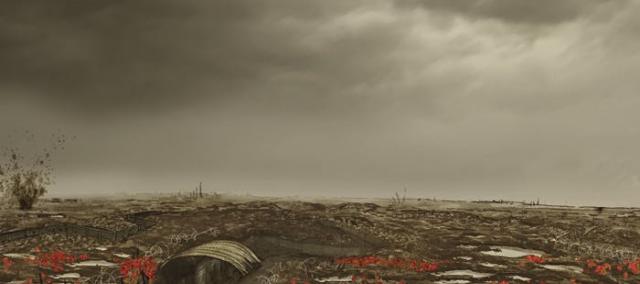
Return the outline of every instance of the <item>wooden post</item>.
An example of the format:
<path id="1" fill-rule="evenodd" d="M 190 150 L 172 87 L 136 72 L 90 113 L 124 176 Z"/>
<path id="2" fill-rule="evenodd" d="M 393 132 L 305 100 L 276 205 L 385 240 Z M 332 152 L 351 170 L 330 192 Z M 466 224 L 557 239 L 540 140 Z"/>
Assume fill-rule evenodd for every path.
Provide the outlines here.
<path id="1" fill-rule="evenodd" d="M 140 275 L 141 281 L 142 283 L 140 284 L 148 284 L 149 282 L 147 275 L 143 272 L 145 271 L 141 271 Z"/>
<path id="2" fill-rule="evenodd" d="M 40 284 L 44 284 L 43 281 L 42 276 L 42 272 L 38 269 L 36 270 L 38 275 L 39 281 Z"/>

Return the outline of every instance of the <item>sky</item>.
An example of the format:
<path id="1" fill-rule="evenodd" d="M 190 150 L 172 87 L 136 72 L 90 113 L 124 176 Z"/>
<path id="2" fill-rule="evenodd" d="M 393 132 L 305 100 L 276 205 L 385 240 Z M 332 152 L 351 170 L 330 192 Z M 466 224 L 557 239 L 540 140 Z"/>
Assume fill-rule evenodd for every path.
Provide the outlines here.
<path id="1" fill-rule="evenodd" d="M 473 200 L 480 199 L 539 200 L 550 203 L 637 206 L 640 202 L 640 79 L 640 2 L 628 0 L 325 0 L 319 1 L 171 0 L 25 0 L 0 3 L 0 135 L 0 145 L 20 148 L 27 152 L 37 148 L 19 134 L 28 131 L 45 140 L 54 132 L 73 137 L 54 157 L 55 184 L 48 189 L 51 195 L 97 195 L 141 192 L 162 193 L 189 191 L 202 181 L 204 191 L 277 196 L 389 197 L 406 188 L 408 197 Z"/>

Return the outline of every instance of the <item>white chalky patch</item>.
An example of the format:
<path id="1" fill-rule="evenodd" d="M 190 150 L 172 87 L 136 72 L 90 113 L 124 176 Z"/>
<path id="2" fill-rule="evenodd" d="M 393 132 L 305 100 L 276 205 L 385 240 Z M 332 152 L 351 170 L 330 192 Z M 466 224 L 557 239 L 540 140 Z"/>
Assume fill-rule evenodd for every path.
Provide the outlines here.
<path id="1" fill-rule="evenodd" d="M 467 270 L 451 270 L 449 271 L 442 272 L 433 274 L 439 276 L 465 276 L 470 277 L 476 279 L 489 277 L 494 275 L 490 273 L 475 272 L 477 271 Z"/>
<path id="2" fill-rule="evenodd" d="M 20 259 L 35 259 L 35 256 L 30 254 L 22 253 L 6 253 L 2 255 L 9 258 Z"/>
<path id="3" fill-rule="evenodd" d="M 567 265 L 540 265 L 543 267 L 549 270 L 555 271 L 559 271 L 575 273 L 582 273 L 583 271 L 583 269 L 579 267 L 575 266 Z"/>
<path id="4" fill-rule="evenodd" d="M 72 264 L 69 264 L 70 267 L 97 267 L 95 266 L 102 267 L 117 267 L 118 265 L 114 263 L 109 262 L 102 260 L 91 260 L 89 261 L 85 261 Z"/>
<path id="5" fill-rule="evenodd" d="M 50 276 L 51 278 L 56 279 L 77 279 L 81 277 L 79 273 L 67 273 L 63 274 Z"/>
<path id="6" fill-rule="evenodd" d="M 514 276 L 509 276 L 510 279 L 526 282 L 530 281 L 532 279 L 530 278 L 517 275 L 512 275 Z"/>
<path id="7" fill-rule="evenodd" d="M 328 282 L 352 282 L 352 277 L 340 277 L 334 276 L 332 277 L 316 279 L 314 280 L 317 282 L 323 283 Z"/>
<path id="8" fill-rule="evenodd" d="M 471 282 L 467 280 L 466 280 L 440 280 L 433 283 L 438 284 L 466 284 Z"/>
<path id="9" fill-rule="evenodd" d="M 505 265 L 490 263 L 486 263 L 486 262 L 484 263 L 480 263 L 481 266 L 491 268 L 507 268 L 507 266 Z"/>
<path id="10" fill-rule="evenodd" d="M 528 255 L 532 255 L 540 257 L 544 255 L 545 253 L 541 251 L 526 249 L 514 247 L 500 246 L 490 246 L 492 250 L 488 251 L 482 251 L 481 253 L 486 255 L 495 256 L 514 258 L 523 257 Z"/>

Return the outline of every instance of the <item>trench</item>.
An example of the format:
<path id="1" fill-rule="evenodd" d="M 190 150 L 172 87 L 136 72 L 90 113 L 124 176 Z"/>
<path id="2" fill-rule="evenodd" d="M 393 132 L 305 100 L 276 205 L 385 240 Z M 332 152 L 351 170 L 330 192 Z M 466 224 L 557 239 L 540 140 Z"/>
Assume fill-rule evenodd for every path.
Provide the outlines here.
<path id="1" fill-rule="evenodd" d="M 144 211 L 125 215 L 125 220 L 134 226 L 120 230 L 111 230 L 104 228 L 97 227 L 64 222 L 56 222 L 46 225 L 22 229 L 0 233 L 0 243 L 4 243 L 31 238 L 53 233 L 60 233 L 70 235 L 75 235 L 93 238 L 105 241 L 113 241 L 118 242 L 127 240 L 129 237 L 149 229 L 156 224 L 146 218 L 150 216 L 160 214 L 160 212 L 154 211 Z"/>

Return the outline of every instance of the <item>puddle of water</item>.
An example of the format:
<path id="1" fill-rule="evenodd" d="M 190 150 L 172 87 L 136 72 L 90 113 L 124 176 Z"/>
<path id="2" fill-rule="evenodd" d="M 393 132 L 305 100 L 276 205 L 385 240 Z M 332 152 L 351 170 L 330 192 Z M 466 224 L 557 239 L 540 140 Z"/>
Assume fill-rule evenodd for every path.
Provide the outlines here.
<path id="1" fill-rule="evenodd" d="M 473 259 L 472 257 L 466 256 L 458 256 L 453 258 L 456 260 L 462 260 L 469 261 Z"/>
<path id="2" fill-rule="evenodd" d="M 477 271 L 467 270 L 449 270 L 451 271 L 446 271 L 438 273 L 433 274 L 439 276 L 461 276 L 470 277 L 476 279 L 489 277 L 494 275 L 490 273 L 475 272 Z"/>
<path id="3" fill-rule="evenodd" d="M 131 256 L 131 255 L 124 253 L 114 253 L 113 255 L 118 257 L 121 258 L 130 258 Z"/>
<path id="4" fill-rule="evenodd" d="M 503 269 L 508 267 L 505 265 L 490 263 L 480 263 L 481 266 L 491 268 L 496 268 Z"/>
<path id="5" fill-rule="evenodd" d="M 69 266 L 74 267 L 97 267 L 95 266 L 104 267 L 117 267 L 118 265 L 114 263 L 109 262 L 102 260 L 88 260 L 90 261 L 85 261 L 72 264 L 69 264 Z"/>
<path id="6" fill-rule="evenodd" d="M 51 278 L 56 279 L 78 279 L 81 277 L 79 273 L 67 273 L 63 274 L 50 276 Z"/>
<path id="7" fill-rule="evenodd" d="M 521 276 L 517 275 L 512 275 L 514 276 L 509 276 L 509 278 L 515 280 L 520 281 L 527 282 L 531 281 L 531 278 Z"/>
<path id="8" fill-rule="evenodd" d="M 459 245 L 456 247 L 463 249 L 468 249 L 470 250 L 475 249 L 478 247 L 474 245 Z"/>
<path id="9" fill-rule="evenodd" d="M 466 284 L 471 282 L 468 280 L 440 280 L 433 283 L 438 284 Z"/>
<path id="10" fill-rule="evenodd" d="M 6 253 L 2 255 L 9 258 L 20 259 L 35 259 L 35 256 L 30 254 L 22 253 Z"/>
<path id="11" fill-rule="evenodd" d="M 105 251 L 109 250 L 105 247 L 97 247 L 93 249 L 95 249 L 96 250 L 101 251 Z"/>
<path id="12" fill-rule="evenodd" d="M 541 251 L 526 249 L 514 247 L 502 246 L 490 246 L 492 250 L 488 251 L 482 251 L 481 253 L 486 255 L 503 257 L 516 258 L 523 257 L 529 255 L 539 256 L 540 257 L 544 255 L 545 253 Z"/>
<path id="13" fill-rule="evenodd" d="M 483 239 L 487 237 L 484 235 L 468 235 L 465 237 L 473 239 Z"/>
<path id="14" fill-rule="evenodd" d="M 352 277 L 340 277 L 334 276 L 332 277 L 317 279 L 314 280 L 317 282 L 323 283 L 328 282 L 352 282 Z"/>
<path id="15" fill-rule="evenodd" d="M 567 265 L 540 265 L 548 270 L 565 272 L 576 273 L 582 273 L 583 271 L 583 269 L 579 267 L 575 266 Z"/>

